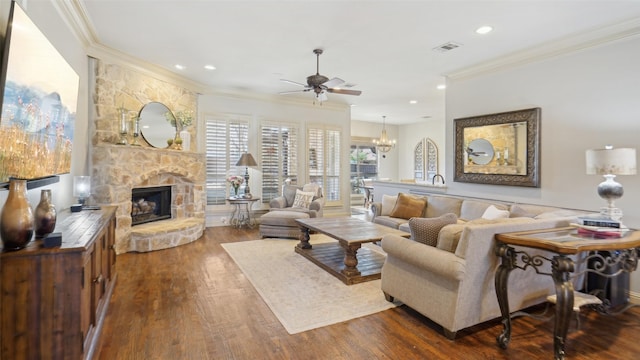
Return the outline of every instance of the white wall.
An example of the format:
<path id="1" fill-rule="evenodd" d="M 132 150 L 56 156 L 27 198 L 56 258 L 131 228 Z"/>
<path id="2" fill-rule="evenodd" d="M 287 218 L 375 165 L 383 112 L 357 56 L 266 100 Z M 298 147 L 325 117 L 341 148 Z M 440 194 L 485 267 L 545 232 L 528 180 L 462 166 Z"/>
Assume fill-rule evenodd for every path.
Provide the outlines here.
<path id="1" fill-rule="evenodd" d="M 537 189 L 447 182 L 449 193 L 593 210 L 597 210 L 606 203 L 595 192 L 603 177 L 585 174 L 585 150 L 610 144 L 616 147 L 640 147 L 640 38 L 636 37 L 616 41 L 550 59 L 464 79 L 449 79 L 446 100 L 446 132 L 448 141 L 446 148 L 447 179 L 453 179 L 454 147 L 453 119 L 463 117 L 536 107 L 542 108 L 541 127 L 541 187 Z M 615 204 L 625 212 L 623 220 L 628 227 L 640 228 L 640 175 L 618 177 L 625 190 L 624 197 Z M 632 274 L 632 290 L 640 292 L 640 275 Z"/>
<path id="2" fill-rule="evenodd" d="M 72 157 L 72 166 L 70 174 L 61 175 L 59 183 L 48 185 L 41 189 L 52 189 L 52 199 L 58 211 L 67 208 L 77 200 L 72 197 L 72 183 L 73 175 L 88 175 L 88 161 L 87 157 L 88 139 L 88 59 L 81 43 L 62 19 L 53 3 L 49 1 L 28 1 L 26 12 L 31 19 L 53 44 L 55 48 L 59 51 L 80 77 L 79 84 L 79 91 Z M 10 6 L 10 1 L 1 1 L 0 6 L 0 32 L 4 37 Z M 36 206 L 40 198 L 40 189 L 32 189 L 28 194 L 32 208 Z M 0 204 L 5 204 L 7 191 L 0 191 Z"/>

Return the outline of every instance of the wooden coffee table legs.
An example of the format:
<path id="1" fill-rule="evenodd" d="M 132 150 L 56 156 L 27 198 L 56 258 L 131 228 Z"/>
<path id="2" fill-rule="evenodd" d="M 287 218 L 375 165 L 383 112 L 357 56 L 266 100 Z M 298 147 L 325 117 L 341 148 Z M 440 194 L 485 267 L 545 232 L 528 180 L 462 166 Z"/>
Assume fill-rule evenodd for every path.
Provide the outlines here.
<path id="1" fill-rule="evenodd" d="M 342 273 L 349 277 L 354 276 L 358 276 L 362 273 L 357 269 L 358 262 L 357 255 L 358 248 L 359 250 L 362 244 L 355 244 L 349 245 L 345 242 L 340 242 L 340 244 L 344 250 L 345 255 L 344 260 L 344 269 L 342 269 Z"/>
<path id="2" fill-rule="evenodd" d="M 300 226 L 300 231 L 299 238 L 300 242 L 295 246 L 300 249 L 311 249 L 312 245 L 309 243 L 310 237 L 309 233 L 309 229 L 303 226 Z"/>

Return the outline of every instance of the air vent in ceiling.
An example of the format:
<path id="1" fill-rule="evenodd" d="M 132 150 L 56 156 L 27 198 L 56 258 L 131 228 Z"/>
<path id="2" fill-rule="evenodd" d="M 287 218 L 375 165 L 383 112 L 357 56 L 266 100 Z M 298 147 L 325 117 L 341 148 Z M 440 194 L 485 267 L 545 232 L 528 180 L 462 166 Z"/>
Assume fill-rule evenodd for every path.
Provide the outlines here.
<path id="1" fill-rule="evenodd" d="M 435 51 L 442 52 L 446 52 L 457 48 L 462 46 L 463 45 L 458 43 L 452 42 L 447 42 L 432 49 Z"/>

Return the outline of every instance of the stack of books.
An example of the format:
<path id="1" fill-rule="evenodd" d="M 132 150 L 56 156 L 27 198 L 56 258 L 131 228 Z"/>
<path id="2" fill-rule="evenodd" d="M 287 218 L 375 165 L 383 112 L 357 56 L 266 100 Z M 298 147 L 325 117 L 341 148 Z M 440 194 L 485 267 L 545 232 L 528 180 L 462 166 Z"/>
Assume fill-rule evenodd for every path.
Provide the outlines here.
<path id="1" fill-rule="evenodd" d="M 623 236 L 625 232 L 629 230 L 626 226 L 624 226 L 621 222 L 602 215 L 590 216 L 578 217 L 578 223 L 572 224 L 570 225 L 577 227 L 578 234 L 591 236 L 597 238 L 619 238 Z"/>

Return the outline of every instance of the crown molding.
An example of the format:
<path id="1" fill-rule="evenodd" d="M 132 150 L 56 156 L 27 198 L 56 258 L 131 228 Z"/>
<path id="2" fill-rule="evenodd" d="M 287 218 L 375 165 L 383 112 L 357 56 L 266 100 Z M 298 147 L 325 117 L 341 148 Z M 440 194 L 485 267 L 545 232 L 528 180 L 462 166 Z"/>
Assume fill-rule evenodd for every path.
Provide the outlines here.
<path id="1" fill-rule="evenodd" d="M 558 40 L 536 46 L 495 59 L 462 69 L 456 70 L 444 75 L 450 79 L 463 79 L 510 68 L 578 51 L 627 38 L 640 35 L 640 18 L 635 18 L 627 21 L 562 38 Z"/>
<path id="2" fill-rule="evenodd" d="M 92 26 L 85 8 L 83 2 L 76 0 L 69 1 L 61 0 L 53 0 L 52 3 L 59 13 L 63 20 L 72 31 L 72 32 L 83 45 L 86 48 L 92 44 L 97 43 L 98 39 L 95 31 Z"/>

